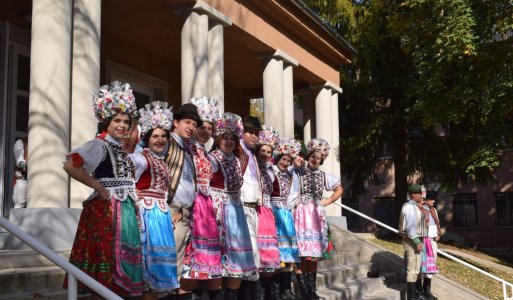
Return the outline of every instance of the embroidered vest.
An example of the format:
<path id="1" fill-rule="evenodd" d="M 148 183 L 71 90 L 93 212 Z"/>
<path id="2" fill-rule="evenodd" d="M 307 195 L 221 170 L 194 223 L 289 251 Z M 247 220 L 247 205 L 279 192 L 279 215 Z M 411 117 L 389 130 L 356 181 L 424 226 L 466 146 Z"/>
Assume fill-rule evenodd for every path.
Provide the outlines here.
<path id="1" fill-rule="evenodd" d="M 300 189 L 300 199 L 301 203 L 306 204 L 313 201 L 317 204 L 322 200 L 322 195 L 325 188 L 325 173 L 322 171 L 317 171 L 313 172 L 307 168 L 305 168 L 299 171 Z"/>
<path id="2" fill-rule="evenodd" d="M 242 171 L 236 157 L 227 157 L 222 153 L 218 150 L 213 150 L 210 154 L 217 162 L 219 166 L 218 170 L 213 174 L 211 184 L 212 187 L 221 188 L 229 192 L 240 191 L 241 186 L 242 188 L 243 180 Z"/>
<path id="3" fill-rule="evenodd" d="M 107 155 L 100 163 L 93 174 L 93 177 L 99 181 L 105 188 L 109 190 L 114 198 L 119 201 L 124 201 L 129 195 L 135 202 L 137 198 L 135 191 L 134 166 L 126 151 L 119 145 L 107 141 L 103 139 L 98 138 L 98 141 L 104 146 Z M 98 195 L 96 191 L 87 199 L 89 200 Z"/>
<path id="4" fill-rule="evenodd" d="M 147 209 L 152 209 L 156 204 L 160 210 L 165 212 L 168 211 L 168 205 L 166 204 L 168 187 L 169 185 L 169 170 L 167 165 L 162 158 L 157 156 L 148 149 L 144 149 L 143 153 L 148 163 L 148 168 L 144 171 L 136 185 L 138 195 L 141 202 L 140 205 Z"/>

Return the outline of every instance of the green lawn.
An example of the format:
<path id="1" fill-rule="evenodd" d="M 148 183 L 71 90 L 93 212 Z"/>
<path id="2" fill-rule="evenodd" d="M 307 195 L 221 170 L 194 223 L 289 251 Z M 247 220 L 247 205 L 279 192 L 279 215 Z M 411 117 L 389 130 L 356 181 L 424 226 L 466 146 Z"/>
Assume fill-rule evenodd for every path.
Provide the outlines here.
<path id="1" fill-rule="evenodd" d="M 498 300 L 503 299 L 502 284 L 488 277 L 487 276 L 446 258 L 439 256 L 437 262 L 441 274 L 446 277 L 478 293 L 491 299 Z M 368 240 L 388 250 L 401 256 L 403 256 L 403 248 L 399 241 L 389 241 L 375 238 Z M 486 267 L 470 261 L 462 259 L 485 271 L 490 273 L 509 282 L 513 282 L 513 274 Z M 500 263 L 500 260 L 491 256 L 477 251 L 473 251 L 481 258 L 488 259 L 492 261 Z"/>

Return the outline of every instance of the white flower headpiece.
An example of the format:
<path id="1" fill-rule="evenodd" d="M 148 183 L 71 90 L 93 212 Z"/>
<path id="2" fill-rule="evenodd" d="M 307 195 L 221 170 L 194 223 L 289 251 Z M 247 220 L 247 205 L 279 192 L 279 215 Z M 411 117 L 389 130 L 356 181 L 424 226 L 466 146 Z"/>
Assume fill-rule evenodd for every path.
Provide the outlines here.
<path id="1" fill-rule="evenodd" d="M 259 133 L 258 142 L 257 141 L 258 144 L 267 145 L 273 148 L 274 149 L 278 143 L 279 135 L 277 131 L 271 127 L 269 127 L 269 128 L 264 125 L 263 124 L 262 129 Z"/>
<path id="2" fill-rule="evenodd" d="M 119 81 L 114 81 L 109 85 L 105 85 L 100 87 L 98 92 L 93 94 L 93 108 L 95 115 L 98 120 L 103 120 L 107 118 L 112 117 L 119 113 L 129 114 L 133 117 L 137 117 L 137 111 L 136 102 L 130 84 L 126 83 L 122 83 Z"/>
<path id="3" fill-rule="evenodd" d="M 227 112 L 218 119 L 216 127 L 216 137 L 225 133 L 231 133 L 235 135 L 239 138 L 242 136 L 244 128 L 241 117 L 239 115 Z"/>
<path id="4" fill-rule="evenodd" d="M 297 141 L 294 139 L 285 138 L 281 138 L 280 137 L 279 142 L 274 152 L 274 156 L 276 157 L 280 155 L 290 155 L 293 159 L 297 157 L 300 153 L 301 149 L 301 144 Z"/>
<path id="5" fill-rule="evenodd" d="M 201 119 L 205 122 L 209 122 L 215 125 L 220 117 L 219 108 L 219 104 L 217 100 L 213 98 L 202 97 L 203 98 L 193 98 L 189 101 L 196 106 Z"/>
<path id="6" fill-rule="evenodd" d="M 316 139 L 311 139 L 308 143 L 306 147 L 309 153 L 317 151 L 323 156 L 328 156 L 330 148 L 329 144 L 326 140 L 319 138 L 314 138 Z"/>
<path id="7" fill-rule="evenodd" d="M 173 123 L 173 118 L 172 107 L 168 109 L 168 103 L 159 101 L 155 101 L 150 104 L 146 104 L 145 107 L 139 110 L 140 114 L 139 124 L 141 125 L 141 135 L 144 136 L 149 130 L 157 128 L 161 128 L 170 131 Z"/>

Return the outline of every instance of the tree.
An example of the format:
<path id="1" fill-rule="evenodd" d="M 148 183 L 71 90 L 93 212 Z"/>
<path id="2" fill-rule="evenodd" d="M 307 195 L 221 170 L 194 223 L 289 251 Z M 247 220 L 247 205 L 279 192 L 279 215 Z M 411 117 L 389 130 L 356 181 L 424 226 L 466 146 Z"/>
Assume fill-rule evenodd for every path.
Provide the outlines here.
<path id="1" fill-rule="evenodd" d="M 465 182 L 488 182 L 493 180 L 493 172 L 499 163 L 498 151 L 513 146 L 513 108 L 511 101 L 513 94 L 513 22 L 513 4 L 506 0 L 420 0 L 384 1 L 314 0 L 306 2 L 354 45 L 357 52 L 352 65 L 343 68 L 341 81 L 344 92 L 340 103 L 341 135 L 341 171 L 349 179 L 351 196 L 357 196 L 365 191 L 365 184 L 382 182 L 379 175 L 384 169 L 395 167 L 396 207 L 398 211 L 406 197 L 406 186 L 417 174 L 421 183 L 438 182 L 442 189 L 450 190 Z M 390 149 L 390 157 L 383 157 L 383 149 Z"/>

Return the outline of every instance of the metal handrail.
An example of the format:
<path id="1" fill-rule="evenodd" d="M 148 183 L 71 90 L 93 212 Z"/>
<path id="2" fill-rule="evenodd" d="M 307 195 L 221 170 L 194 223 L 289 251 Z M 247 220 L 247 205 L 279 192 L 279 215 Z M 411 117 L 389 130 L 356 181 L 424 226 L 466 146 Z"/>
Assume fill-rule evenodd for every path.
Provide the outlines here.
<path id="1" fill-rule="evenodd" d="M 437 249 L 437 253 L 438 253 L 456 262 L 468 267 L 489 277 L 501 283 L 503 288 L 503 300 L 513 300 L 513 284 L 510 283 L 500 278 L 481 269 L 458 258 L 439 249 Z M 358 211 L 343 204 L 336 202 L 332 202 L 335 204 L 361 217 L 374 223 L 395 233 L 398 233 L 398 230 L 381 222 L 370 217 Z M 510 296 L 508 296 L 508 286 L 509 288 Z"/>
<path id="2" fill-rule="evenodd" d="M 109 300 L 122 300 L 122 298 L 118 296 L 110 290 L 76 267 L 35 239 L 3 217 L 0 217 L 0 226 L 4 228 L 9 232 L 54 263 L 62 269 L 66 271 L 68 275 L 68 299 L 75 300 L 77 299 L 77 280 L 93 290 L 96 293 L 102 297 Z"/>

